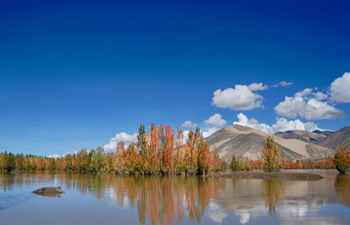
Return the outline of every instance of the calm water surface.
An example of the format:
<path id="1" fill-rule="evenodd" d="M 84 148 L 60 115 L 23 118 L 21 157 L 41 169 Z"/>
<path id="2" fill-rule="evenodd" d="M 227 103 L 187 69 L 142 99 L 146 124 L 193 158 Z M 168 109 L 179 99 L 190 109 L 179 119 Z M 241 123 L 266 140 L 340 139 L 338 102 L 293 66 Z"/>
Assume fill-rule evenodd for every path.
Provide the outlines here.
<path id="1" fill-rule="evenodd" d="M 48 225 L 59 224 L 82 224 L 86 225 L 99 224 L 107 225 L 126 224 L 130 225 L 135 224 L 299 224 L 350 224 L 350 175 L 339 176 L 336 171 L 308 171 L 323 175 L 325 179 L 314 181 L 294 181 L 220 178 L 148 177 L 119 176 L 110 174 L 99 175 L 87 174 L 53 173 L 45 172 L 10 174 L 0 174 L 0 225 L 25 224 L 44 224 Z M 65 193 L 60 197 L 45 197 L 32 194 L 31 191 L 46 186 L 61 186 Z"/>

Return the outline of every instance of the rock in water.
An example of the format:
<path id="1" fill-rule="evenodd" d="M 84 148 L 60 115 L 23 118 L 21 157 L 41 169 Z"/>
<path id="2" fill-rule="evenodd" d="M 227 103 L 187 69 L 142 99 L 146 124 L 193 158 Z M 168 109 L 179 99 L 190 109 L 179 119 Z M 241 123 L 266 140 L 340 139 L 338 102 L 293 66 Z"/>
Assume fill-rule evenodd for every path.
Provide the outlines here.
<path id="1" fill-rule="evenodd" d="M 43 196 L 50 197 L 59 197 L 65 192 L 60 188 L 62 187 L 44 187 L 33 191 L 32 193 Z"/>

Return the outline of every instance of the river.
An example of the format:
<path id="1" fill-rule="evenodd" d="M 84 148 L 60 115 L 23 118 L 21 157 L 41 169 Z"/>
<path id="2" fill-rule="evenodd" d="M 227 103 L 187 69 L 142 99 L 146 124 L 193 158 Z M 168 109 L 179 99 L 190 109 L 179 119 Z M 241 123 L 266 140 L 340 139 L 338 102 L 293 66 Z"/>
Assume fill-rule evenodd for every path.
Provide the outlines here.
<path id="1" fill-rule="evenodd" d="M 76 224 L 91 225 L 95 224 L 112 225 L 121 224 L 256 224 L 350 224 L 350 174 L 339 176 L 335 170 L 313 170 L 307 172 L 318 173 L 326 178 L 314 181 L 282 180 L 244 179 L 191 177 L 150 177 L 120 176 L 112 174 L 90 174 L 39 172 L 6 174 L 0 173 L 0 225 L 25 224 L 65 225 Z M 46 186 L 59 186 L 66 192 L 60 196 L 48 197 L 34 195 L 31 191 Z"/>

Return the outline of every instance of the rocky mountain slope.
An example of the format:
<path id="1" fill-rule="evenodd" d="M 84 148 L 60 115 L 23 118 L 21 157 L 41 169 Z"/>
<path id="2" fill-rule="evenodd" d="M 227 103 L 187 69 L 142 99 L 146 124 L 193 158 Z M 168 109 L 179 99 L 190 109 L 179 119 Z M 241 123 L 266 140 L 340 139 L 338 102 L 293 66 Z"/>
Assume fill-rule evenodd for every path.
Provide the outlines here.
<path id="1" fill-rule="evenodd" d="M 334 132 L 328 131 L 321 131 L 317 130 L 312 132 L 308 131 L 300 130 L 289 130 L 291 131 L 281 132 L 276 133 L 273 135 L 278 136 L 287 139 L 298 139 L 302 141 L 309 142 L 317 144 L 321 141 L 326 138 L 331 134 Z"/>
<path id="2" fill-rule="evenodd" d="M 237 157 L 242 158 L 247 157 L 253 160 L 262 159 L 261 154 L 263 147 L 263 143 L 268 136 L 268 134 L 251 128 L 238 125 L 231 125 L 220 130 L 205 139 L 212 149 L 215 148 L 218 150 L 219 154 L 224 160 L 229 161 L 233 154 Z M 310 159 L 315 160 L 327 158 L 328 155 L 334 156 L 336 149 L 331 148 L 326 144 L 322 145 L 318 144 L 322 141 L 326 141 L 330 136 L 336 133 L 320 131 L 312 132 L 294 131 L 292 132 L 285 132 L 274 135 L 272 135 L 276 144 L 277 144 L 282 151 L 282 154 L 285 160 Z M 338 133 L 338 137 L 343 137 L 345 136 Z"/>
<path id="3" fill-rule="evenodd" d="M 350 151 L 350 126 L 347 126 L 329 135 L 325 138 L 321 140 L 318 144 L 325 147 L 330 148 L 337 150 L 341 145 L 344 145 L 347 150 Z"/>

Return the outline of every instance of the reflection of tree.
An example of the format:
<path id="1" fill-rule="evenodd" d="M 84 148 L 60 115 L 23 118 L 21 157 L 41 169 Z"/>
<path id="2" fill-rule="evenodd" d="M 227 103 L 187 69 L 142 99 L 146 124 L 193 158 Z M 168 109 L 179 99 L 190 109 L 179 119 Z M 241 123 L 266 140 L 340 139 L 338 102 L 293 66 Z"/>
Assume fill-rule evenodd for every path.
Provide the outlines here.
<path id="1" fill-rule="evenodd" d="M 146 218 L 149 218 L 151 224 L 172 224 L 176 219 L 177 214 L 177 222 L 181 223 L 186 209 L 189 220 L 201 222 L 201 218 L 209 204 L 210 197 L 217 191 L 218 187 L 222 187 L 224 183 L 222 179 L 204 179 L 195 177 L 191 178 L 173 177 L 147 177 L 115 176 L 116 180 L 111 187 L 115 190 L 117 203 L 123 205 L 124 199 L 128 199 L 131 205 L 137 205 L 139 220 L 140 224 L 146 224 Z"/>
<path id="2" fill-rule="evenodd" d="M 338 174 L 337 176 L 334 185 L 335 183 L 336 190 L 341 199 L 343 203 L 349 205 L 350 199 L 350 176 L 347 174 Z"/>
<path id="3" fill-rule="evenodd" d="M 97 200 L 101 200 L 105 196 L 107 191 L 112 198 L 118 205 L 123 206 L 127 204 L 138 209 L 139 220 L 140 224 L 171 224 L 176 223 L 181 224 L 185 215 L 187 215 L 191 221 L 195 221 L 199 222 L 209 204 L 212 197 L 218 195 L 220 189 L 224 189 L 226 184 L 226 179 L 220 178 L 186 177 L 175 177 L 148 176 L 144 177 L 134 176 L 117 176 L 113 174 L 66 173 L 57 173 L 41 171 L 35 172 L 34 179 L 30 173 L 27 178 L 25 174 L 15 175 L 17 174 L 0 174 L 0 186 L 8 190 L 14 185 L 26 185 L 56 183 L 64 188 L 66 192 L 75 190 L 83 194 L 92 193 Z"/>
<path id="4" fill-rule="evenodd" d="M 0 173 L 0 185 L 2 188 L 4 192 L 9 191 L 11 190 L 15 182 L 14 175 L 12 174 L 4 173 Z"/>
<path id="5" fill-rule="evenodd" d="M 284 196 L 284 194 L 285 182 L 280 180 L 271 180 L 263 179 L 261 185 L 262 183 L 263 198 L 264 196 L 265 202 L 265 206 L 268 207 L 268 208 L 270 212 L 274 212 L 276 210 L 276 206 L 279 202 Z"/>

